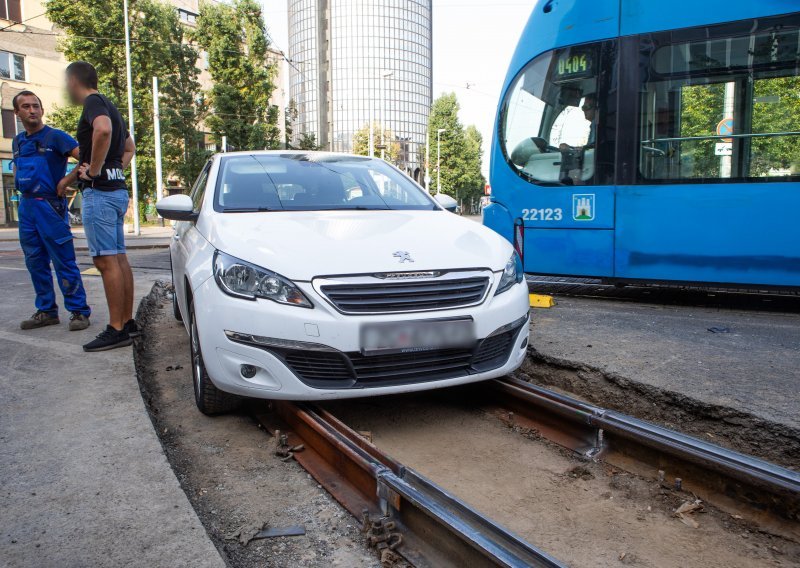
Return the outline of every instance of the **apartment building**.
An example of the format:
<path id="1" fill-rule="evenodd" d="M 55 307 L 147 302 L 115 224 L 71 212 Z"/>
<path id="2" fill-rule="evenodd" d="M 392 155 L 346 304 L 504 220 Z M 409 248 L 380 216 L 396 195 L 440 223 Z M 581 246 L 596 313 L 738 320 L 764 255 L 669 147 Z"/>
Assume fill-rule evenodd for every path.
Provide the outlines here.
<path id="1" fill-rule="evenodd" d="M 12 166 L 12 139 L 22 129 L 13 111 L 12 98 L 22 90 L 33 90 L 41 97 L 45 111 L 45 121 L 48 112 L 55 107 L 66 104 L 63 89 L 63 71 L 68 63 L 57 49 L 59 31 L 45 16 L 45 0 L 0 0 L 0 112 L 2 116 L 2 136 L 0 140 L 0 161 L 2 168 L 0 179 L 0 226 L 13 226 L 17 224 L 18 197 L 14 189 Z M 277 87 L 271 100 L 280 110 L 279 124 L 283 129 L 286 98 L 283 85 L 284 63 L 283 56 L 279 51 L 270 50 L 270 62 L 275 62 L 279 71 L 276 81 Z M 188 26 L 194 26 L 198 17 L 200 0 L 169 0 L 177 9 L 181 22 Z M 205 89 L 209 88 L 212 83 L 206 59 L 202 53 L 198 62 L 200 84 Z"/>

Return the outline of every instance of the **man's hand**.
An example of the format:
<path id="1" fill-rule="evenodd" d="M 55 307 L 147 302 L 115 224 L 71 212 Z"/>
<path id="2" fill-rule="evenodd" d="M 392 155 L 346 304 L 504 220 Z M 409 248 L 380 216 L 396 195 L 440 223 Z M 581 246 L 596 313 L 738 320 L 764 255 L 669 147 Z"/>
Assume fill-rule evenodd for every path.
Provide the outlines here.
<path id="1" fill-rule="evenodd" d="M 58 182 L 57 187 L 57 196 L 62 199 L 66 194 L 66 192 L 70 185 L 69 180 L 66 176 Z"/>
<path id="2" fill-rule="evenodd" d="M 90 172 L 90 163 L 83 163 L 77 168 L 78 172 L 78 176 L 80 180 L 87 181 L 93 181 L 93 178 L 98 176 L 92 176 Z"/>

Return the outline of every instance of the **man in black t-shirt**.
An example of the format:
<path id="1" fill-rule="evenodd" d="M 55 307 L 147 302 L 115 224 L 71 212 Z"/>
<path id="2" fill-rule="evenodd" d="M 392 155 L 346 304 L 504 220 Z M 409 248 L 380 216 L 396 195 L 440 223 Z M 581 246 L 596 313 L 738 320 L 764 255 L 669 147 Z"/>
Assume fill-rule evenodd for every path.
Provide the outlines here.
<path id="1" fill-rule="evenodd" d="M 70 181 L 78 180 L 83 185 L 82 216 L 88 246 L 94 262 L 102 277 L 109 311 L 109 325 L 96 339 L 84 346 L 84 351 L 102 351 L 128 345 L 140 331 L 132 318 L 133 300 L 133 275 L 126 256 L 123 223 L 129 200 L 124 172 L 135 152 L 135 145 L 116 106 L 106 97 L 97 91 L 98 81 L 96 70 L 91 64 L 79 61 L 68 65 L 66 72 L 67 91 L 72 102 L 84 106 L 78 125 L 76 138 L 79 144 L 79 167 L 74 170 Z"/>

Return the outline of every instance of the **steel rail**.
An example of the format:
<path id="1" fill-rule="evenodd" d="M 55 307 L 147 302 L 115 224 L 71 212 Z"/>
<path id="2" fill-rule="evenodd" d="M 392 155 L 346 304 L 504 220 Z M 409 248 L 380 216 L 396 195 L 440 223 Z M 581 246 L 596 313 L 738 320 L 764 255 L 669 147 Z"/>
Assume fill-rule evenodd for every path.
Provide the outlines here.
<path id="1" fill-rule="evenodd" d="M 293 454 L 294 458 L 354 516 L 362 517 L 369 541 L 381 551 L 382 559 L 389 566 L 395 555 L 399 555 L 416 567 L 448 567 L 561 568 L 565 565 L 476 511 L 423 476 L 397 462 L 329 413 L 306 404 L 277 401 L 271 404 L 274 413 L 256 416 L 266 428 L 274 433 L 282 426 L 276 424 L 275 417 L 290 429 L 292 437 L 286 441 L 287 447 L 303 445 L 303 449 Z"/>
<path id="2" fill-rule="evenodd" d="M 800 520 L 800 473 L 615 411 L 602 408 L 515 378 L 492 380 L 491 385 L 501 408 L 512 410 L 515 414 L 506 419 L 514 421 L 524 420 L 553 441 L 589 457 L 603 457 L 607 462 L 613 453 L 621 454 L 627 464 L 638 461 L 642 469 L 667 471 L 671 477 L 680 479 L 679 485 L 686 484 L 709 495 L 717 494 L 736 499 L 761 511 L 766 511 L 791 520 Z"/>

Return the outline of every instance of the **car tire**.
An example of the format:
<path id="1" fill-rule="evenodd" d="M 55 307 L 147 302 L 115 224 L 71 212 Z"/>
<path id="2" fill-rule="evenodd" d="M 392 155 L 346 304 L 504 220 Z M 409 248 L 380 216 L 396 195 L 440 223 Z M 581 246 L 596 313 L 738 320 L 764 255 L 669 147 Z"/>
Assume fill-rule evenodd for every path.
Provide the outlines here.
<path id="1" fill-rule="evenodd" d="M 177 288 L 175 284 L 174 272 L 172 268 L 172 259 L 170 253 L 170 268 L 172 280 L 172 307 L 174 318 L 179 322 L 183 322 L 183 317 L 181 313 L 177 293 Z"/>
<path id="2" fill-rule="evenodd" d="M 172 298 L 172 307 L 174 318 L 179 322 L 183 322 L 183 317 L 181 313 L 176 289 L 173 289 Z"/>
<path id="3" fill-rule="evenodd" d="M 210 416 L 226 413 L 238 407 L 241 402 L 241 398 L 237 396 L 218 389 L 213 383 L 207 373 L 200 345 L 193 305 L 190 305 L 190 352 L 195 401 L 198 409 L 204 414 Z"/>

